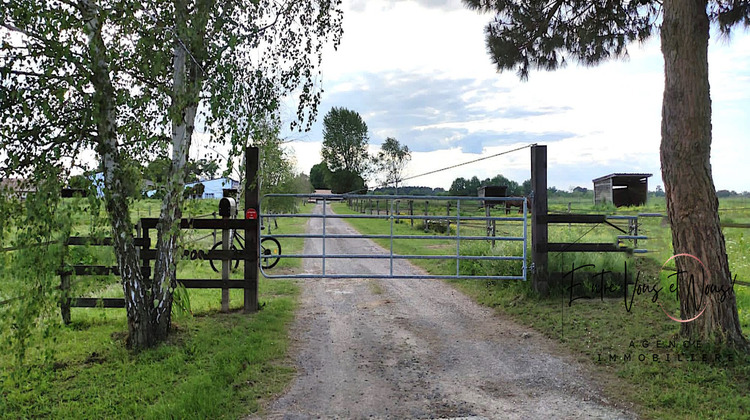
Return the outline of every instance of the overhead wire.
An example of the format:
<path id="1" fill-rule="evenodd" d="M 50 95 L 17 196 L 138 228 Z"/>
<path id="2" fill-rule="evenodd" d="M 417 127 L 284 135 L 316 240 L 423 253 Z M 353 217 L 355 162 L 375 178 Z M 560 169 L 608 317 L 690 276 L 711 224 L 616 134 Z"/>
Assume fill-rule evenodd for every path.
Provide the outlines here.
<path id="1" fill-rule="evenodd" d="M 507 154 L 527 148 L 534 146 L 537 143 L 533 143 L 524 146 L 502 152 L 469 161 L 434 170 L 420 174 L 404 178 L 400 181 L 405 181 L 432 174 L 452 169 L 474 163 Z"/>
<path id="2" fill-rule="evenodd" d="M 401 179 L 399 182 L 410 180 L 424 176 L 433 174 L 452 169 L 489 159 L 493 158 L 535 146 L 538 143 L 532 143 L 520 147 L 486 156 L 469 161 L 426 172 Z M 380 184 L 377 188 L 385 187 L 394 182 L 386 182 Z M 362 189 L 357 189 L 344 194 L 351 194 L 364 190 Z"/>

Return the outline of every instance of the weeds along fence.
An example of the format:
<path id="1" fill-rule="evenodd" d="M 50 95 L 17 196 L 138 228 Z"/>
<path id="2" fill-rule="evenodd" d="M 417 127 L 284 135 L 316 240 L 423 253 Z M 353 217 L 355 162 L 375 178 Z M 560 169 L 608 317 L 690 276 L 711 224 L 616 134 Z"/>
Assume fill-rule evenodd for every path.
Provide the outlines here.
<path id="1" fill-rule="evenodd" d="M 198 250 L 186 250 L 190 259 L 222 260 L 221 279 L 211 278 L 180 278 L 176 280 L 178 285 L 187 289 L 195 288 L 204 289 L 222 289 L 222 311 L 229 311 L 229 289 L 243 289 L 245 293 L 245 310 L 249 312 L 258 309 L 252 307 L 257 300 L 257 247 L 258 219 L 234 219 L 230 218 L 214 219 L 180 219 L 180 230 L 221 230 L 224 238 L 222 249 Z M 125 308 L 125 298 L 90 298 L 78 297 L 74 298 L 70 296 L 70 275 L 75 274 L 80 276 L 99 275 L 120 275 L 118 266 L 74 265 L 69 269 L 61 271 L 61 287 L 62 291 L 61 312 L 64 323 L 70 323 L 70 307 L 90 307 Z M 159 219 L 155 218 L 143 218 L 137 223 L 134 242 L 141 265 L 141 273 L 146 278 L 151 276 L 151 262 L 157 258 L 157 250 L 152 248 L 151 231 L 156 229 Z M 71 237 L 65 246 L 78 245 L 112 246 L 112 238 L 99 239 L 79 237 Z M 244 279 L 230 279 L 230 261 L 240 260 L 245 262 Z M 244 230 L 247 242 L 244 248 L 231 248 L 230 232 Z M 202 238 L 211 237 L 210 233 Z"/>
<path id="2" fill-rule="evenodd" d="M 245 310 L 251 312 L 258 309 L 251 306 L 257 305 L 258 254 L 257 250 L 258 220 L 225 218 L 219 219 L 181 219 L 180 228 L 184 230 L 210 230 L 214 232 L 193 240 L 194 244 L 213 235 L 215 244 L 216 231 L 221 231 L 224 239 L 229 238 L 231 232 L 244 230 L 247 241 L 243 249 L 230 247 L 231 242 L 225 239 L 223 249 L 197 250 L 185 250 L 187 259 L 218 260 L 222 261 L 221 278 L 177 278 L 177 284 L 185 288 L 222 289 L 222 310 L 229 311 L 229 289 L 243 289 L 245 293 Z M 71 308 L 125 308 L 125 298 L 89 297 L 73 296 L 73 286 L 91 276 L 120 276 L 119 267 L 115 265 L 63 263 L 58 272 L 60 279 L 60 305 L 63 322 L 68 325 L 71 321 Z M 152 274 L 151 262 L 157 258 L 157 250 L 152 248 L 151 231 L 155 230 L 158 222 L 157 218 L 144 218 L 137 223 L 134 241 L 138 258 L 141 262 L 141 273 L 147 280 Z M 65 249 L 62 255 L 69 255 L 71 247 L 113 247 L 112 237 L 94 237 L 70 236 L 62 245 Z M 230 261 L 245 261 L 244 275 L 242 279 L 230 279 Z M 52 245 L 59 245 L 60 241 L 51 241 L 33 245 L 1 248 L 0 253 L 5 254 L 22 249 Z M 0 296 L 0 307 L 25 297 L 23 296 Z"/>
<path id="3" fill-rule="evenodd" d="M 443 232 L 449 231 L 451 225 L 450 220 L 433 219 L 427 219 L 423 217 L 434 216 L 448 216 L 455 215 L 457 210 L 456 204 L 447 200 L 438 202 L 427 199 L 423 200 L 416 199 L 400 200 L 393 200 L 374 196 L 370 198 L 348 198 L 347 203 L 349 208 L 361 214 L 378 215 L 390 215 L 391 210 L 397 216 L 421 216 L 416 218 L 399 219 L 398 223 L 409 223 L 411 227 L 415 227 L 415 219 L 418 228 Z M 496 206 L 484 206 L 482 199 L 462 201 L 461 216 L 489 216 L 487 212 Z M 487 227 L 487 224 L 480 221 L 467 221 L 462 223 L 462 227 Z M 516 205 L 510 212 L 522 213 L 521 208 Z M 500 203 L 497 207 L 504 213 L 505 203 Z"/>

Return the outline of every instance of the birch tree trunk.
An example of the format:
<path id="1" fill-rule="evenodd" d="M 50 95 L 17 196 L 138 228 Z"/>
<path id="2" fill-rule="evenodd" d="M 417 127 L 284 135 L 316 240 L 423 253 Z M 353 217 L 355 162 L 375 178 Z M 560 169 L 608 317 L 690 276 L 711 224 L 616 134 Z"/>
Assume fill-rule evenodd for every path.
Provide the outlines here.
<path id="1" fill-rule="evenodd" d="M 130 219 L 129 208 L 124 186 L 125 175 L 122 158 L 117 142 L 116 95 L 110 75 L 106 47 L 102 38 L 100 12 L 99 8 L 89 0 L 84 0 L 79 3 L 86 23 L 85 27 L 88 38 L 89 60 L 91 68 L 98 144 L 97 149 L 103 164 L 105 187 L 104 191 L 106 207 L 110 217 L 114 250 L 120 270 L 128 320 L 128 346 L 138 349 L 148 347 L 155 343 L 152 327 L 152 306 L 149 291 L 140 269 L 133 238 L 133 227 Z"/>
<path id="2" fill-rule="evenodd" d="M 681 323 L 681 335 L 696 339 L 721 341 L 745 347 L 746 342 L 741 332 L 734 293 L 727 294 L 723 300 L 721 293 L 706 293 L 705 284 L 727 289 L 731 287 L 731 279 L 725 245 L 718 215 L 718 203 L 712 178 L 710 160 L 711 132 L 711 105 L 709 89 L 707 55 L 709 35 L 709 20 L 706 12 L 707 4 L 706 0 L 665 0 L 663 4 L 664 16 L 661 33 L 662 49 L 665 65 L 665 86 L 663 102 L 661 154 L 662 169 L 668 213 L 672 230 L 672 241 L 675 254 L 688 253 L 700 259 L 707 267 L 708 275 L 702 277 L 700 264 L 689 258 L 676 258 L 677 269 L 696 276 L 692 285 L 685 276 L 679 283 L 680 316 L 684 320 L 695 318 L 705 306 L 702 314 L 692 321 Z"/>
<path id="3" fill-rule="evenodd" d="M 155 317 L 154 321 L 156 340 L 163 340 L 167 335 L 171 327 L 171 316 L 173 291 L 176 286 L 176 259 L 178 252 L 179 226 L 185 181 L 185 169 L 188 159 L 202 83 L 202 70 L 194 54 L 188 49 L 193 45 L 189 39 L 203 40 L 205 36 L 205 20 L 195 26 L 189 27 L 189 23 L 201 22 L 194 16 L 207 11 L 196 6 L 191 17 L 186 2 L 175 0 L 175 39 L 173 45 L 173 85 L 170 115 L 172 122 L 172 159 L 158 225 L 157 257 L 155 262 L 153 288 Z M 211 3 L 198 3 L 206 6 Z"/>

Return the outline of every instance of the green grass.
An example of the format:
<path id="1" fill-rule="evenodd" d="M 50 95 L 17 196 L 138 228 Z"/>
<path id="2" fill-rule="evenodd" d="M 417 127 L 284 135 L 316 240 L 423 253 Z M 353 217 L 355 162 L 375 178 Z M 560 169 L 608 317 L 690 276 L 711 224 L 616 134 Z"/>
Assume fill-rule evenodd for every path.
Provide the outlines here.
<path id="1" fill-rule="evenodd" d="M 676 338 L 679 326 L 668 319 L 651 299 L 651 294 L 636 296 L 629 311 L 625 307 L 622 297 L 574 301 L 569 307 L 569 296 L 559 292 L 551 298 L 540 299 L 531 291 L 530 282 L 503 281 L 459 280 L 450 283 L 481 304 L 492 307 L 560 342 L 582 361 L 619 379 L 607 383 L 607 394 L 637 403 L 637 412 L 645 418 L 674 419 L 747 418 L 750 401 L 747 390 L 750 386 L 750 357 L 724 349 L 717 349 L 707 345 L 686 345 Z M 627 261 L 630 273 L 639 271 L 652 282 L 665 281 L 658 275 L 662 262 L 672 254 L 670 228 L 659 218 L 641 219 L 640 232 L 650 237 L 638 246 L 651 250 L 647 257 L 626 257 L 621 254 L 550 254 L 550 266 L 552 271 L 563 271 L 571 265 L 595 264 L 598 270 L 609 268 L 619 272 Z M 608 226 L 578 226 L 559 225 L 550 228 L 550 242 L 614 242 L 619 232 Z M 746 239 L 748 230 L 724 228 L 731 270 L 741 280 L 750 281 L 750 240 Z M 740 200 L 722 200 L 720 204 L 722 221 L 731 212 L 736 223 L 745 223 L 750 217 L 750 207 Z M 394 253 L 427 254 L 436 252 L 435 243 L 425 240 L 394 241 Z M 741 322 L 745 332 L 750 328 L 750 295 L 746 287 L 735 286 Z M 361 233 L 381 233 L 389 231 L 388 220 L 347 219 Z M 617 214 L 665 213 L 663 199 L 652 199 L 646 207 L 617 209 Z M 506 267 L 479 262 L 469 264 L 461 262 L 469 266 L 467 274 L 502 274 Z M 421 264 L 427 271 L 438 275 L 455 273 L 455 262 L 442 260 L 440 264 Z M 675 297 L 662 292 L 658 298 L 666 310 L 676 313 L 678 306 Z M 466 246 L 466 253 L 492 252 L 487 244 L 479 242 Z M 579 204 L 577 212 L 596 213 L 597 209 L 590 202 Z M 436 250 L 447 255 L 455 254 L 455 242 L 445 241 L 446 248 Z M 405 225 L 396 225 L 395 234 L 419 234 Z M 552 203 L 551 211 L 567 211 L 567 203 Z M 355 213 L 343 205 L 333 205 L 336 212 Z M 520 254 L 516 247 L 495 252 Z M 388 240 L 380 240 L 381 245 L 388 246 Z"/>
<path id="2" fill-rule="evenodd" d="M 287 280 L 268 280 L 260 277 L 259 299 L 264 308 L 256 314 L 246 315 L 241 312 L 243 300 L 241 289 L 230 291 L 230 313 L 220 313 L 221 290 L 198 289 L 188 290 L 191 315 L 175 313 L 173 332 L 167 342 L 155 348 L 134 354 L 123 346 L 127 330 L 125 313 L 122 309 L 72 308 L 72 325 L 61 326 L 58 311 L 53 309 L 44 323 L 55 328 L 40 328 L 32 337 L 24 366 L 17 366 L 12 354 L 0 354 L 0 418 L 239 418 L 259 411 L 263 402 L 282 391 L 293 377 L 294 371 L 287 360 L 288 326 L 293 318 L 299 292 L 297 283 Z M 122 290 L 117 277 L 78 276 L 73 279 L 81 296 L 121 297 Z M 178 266 L 178 278 L 219 278 L 206 261 L 183 259 Z M 111 251 L 104 247 L 71 247 L 72 256 L 79 259 L 78 263 L 99 262 L 111 257 Z M 210 249 L 213 243 L 211 232 L 185 231 L 182 241 L 186 249 Z M 299 233 L 305 230 L 303 219 L 280 219 L 273 233 Z M 134 204 L 134 216 L 148 217 L 148 207 L 152 217 L 157 217 L 159 201 L 143 200 Z M 208 214 L 216 207 L 214 203 L 195 203 L 183 213 L 185 217 Z M 300 253 L 302 240 L 281 240 L 284 253 Z M 273 268 L 291 272 L 299 269 L 299 261 L 286 261 Z M 86 218 L 80 218 L 81 229 L 86 228 Z M 242 273 L 239 269 L 232 277 L 241 279 Z"/>
<path id="3" fill-rule="evenodd" d="M 190 292 L 195 317 L 182 317 L 175 320 L 175 330 L 167 343 L 135 355 L 124 348 L 125 317 L 122 310 L 73 309 L 73 325 L 62 329 L 54 343 L 45 342 L 45 349 L 55 354 L 52 359 L 29 366 L 27 370 L 11 365 L 12 358 L 0 357 L 1 372 L 0 377 L 0 414 L 13 418 L 237 418 L 258 410 L 261 401 L 283 390 L 295 372 L 284 361 L 288 345 L 287 326 L 292 319 L 298 290 L 292 281 L 261 282 L 261 300 L 267 304 L 261 312 L 248 316 L 238 311 L 242 301 L 239 293 L 233 293 L 233 313 L 219 314 L 219 291 L 204 291 Z"/>

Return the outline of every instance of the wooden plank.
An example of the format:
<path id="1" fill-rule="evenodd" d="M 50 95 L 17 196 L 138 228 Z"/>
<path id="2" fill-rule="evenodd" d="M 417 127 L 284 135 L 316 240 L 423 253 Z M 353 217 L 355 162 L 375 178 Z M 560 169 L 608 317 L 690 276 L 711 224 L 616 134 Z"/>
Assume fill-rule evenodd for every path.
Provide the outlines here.
<path id="1" fill-rule="evenodd" d="M 88 195 L 88 191 L 89 190 L 85 189 L 65 188 L 61 188 L 61 198 L 72 198 L 77 196 L 78 197 L 87 197 Z"/>
<path id="2" fill-rule="evenodd" d="M 744 223 L 721 223 L 721 225 L 719 225 L 723 228 L 725 227 L 734 228 L 750 228 L 750 224 Z"/>
<path id="3" fill-rule="evenodd" d="M 177 279 L 177 282 L 181 284 L 186 288 L 191 289 L 191 288 L 206 289 L 244 289 L 246 285 L 245 280 L 238 279 L 223 281 L 220 279 Z"/>
<path id="4" fill-rule="evenodd" d="M 554 223 L 577 223 L 586 224 L 607 223 L 606 215 L 600 214 L 544 214 L 539 216 L 539 223 L 543 223 L 547 224 Z"/>
<path id="5" fill-rule="evenodd" d="M 73 265 L 71 270 L 60 270 L 59 275 L 69 275 L 73 274 L 80 275 L 96 275 L 103 276 L 112 274 L 113 275 L 120 276 L 119 267 L 115 266 L 87 265 Z M 146 277 L 150 276 L 150 267 L 145 267 L 145 266 L 140 269 L 145 278 Z"/>
<path id="6" fill-rule="evenodd" d="M 547 248 L 548 252 L 632 252 L 632 248 L 620 247 L 610 243 L 548 243 Z"/>
<path id="7" fill-rule="evenodd" d="M 108 237 L 102 238 L 86 237 L 72 236 L 67 239 L 66 245 L 78 245 L 101 246 L 111 246 L 113 243 L 112 238 Z M 134 238 L 134 245 L 140 247 L 145 245 L 148 243 L 146 239 L 142 238 Z"/>
<path id="8" fill-rule="evenodd" d="M 234 260 L 245 260 L 246 256 L 246 252 L 242 250 L 228 250 L 226 251 L 217 249 L 212 251 L 210 250 L 202 251 L 202 258 L 197 258 L 204 260 L 220 260 L 224 258 L 228 258 Z M 141 251 L 141 258 L 145 260 L 155 260 L 157 255 L 157 249 L 147 249 Z"/>
<path id="9" fill-rule="evenodd" d="M 119 266 L 101 266 L 79 265 L 73 265 L 73 272 L 77 275 L 108 275 L 112 274 L 118 276 L 120 275 Z M 150 267 L 142 267 L 141 270 L 142 274 L 147 278 L 150 274 Z"/>
<path id="10" fill-rule="evenodd" d="M 182 218 L 180 222 L 180 228 L 185 229 L 237 229 L 235 230 L 252 229 L 258 225 L 258 220 L 242 219 L 203 219 L 199 218 L 193 219 Z M 155 229 L 159 220 L 158 218 L 142 218 L 141 221 L 144 229 Z"/>
<path id="11" fill-rule="evenodd" d="M 85 307 L 89 308 L 93 307 L 114 308 L 125 308 L 125 302 L 124 298 L 75 298 L 71 300 L 71 307 Z"/>

